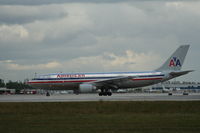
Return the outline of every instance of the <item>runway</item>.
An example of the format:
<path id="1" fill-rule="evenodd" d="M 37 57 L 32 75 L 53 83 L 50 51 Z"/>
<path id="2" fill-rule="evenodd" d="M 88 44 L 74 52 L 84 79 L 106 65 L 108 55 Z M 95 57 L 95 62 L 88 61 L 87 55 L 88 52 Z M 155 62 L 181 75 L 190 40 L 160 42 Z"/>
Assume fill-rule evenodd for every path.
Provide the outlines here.
<path id="1" fill-rule="evenodd" d="M 156 94 L 158 93 L 125 93 L 121 94 L 114 94 L 111 96 L 98 96 L 98 94 L 78 94 L 80 95 L 72 94 L 59 94 L 48 96 L 48 97 L 44 95 L 0 95 L 0 102 L 70 102 L 97 101 L 196 101 L 200 100 L 200 93 L 191 93 L 188 95 L 182 95 L 182 93 L 178 94 L 174 94 L 171 96 L 170 96 L 166 93 Z"/>

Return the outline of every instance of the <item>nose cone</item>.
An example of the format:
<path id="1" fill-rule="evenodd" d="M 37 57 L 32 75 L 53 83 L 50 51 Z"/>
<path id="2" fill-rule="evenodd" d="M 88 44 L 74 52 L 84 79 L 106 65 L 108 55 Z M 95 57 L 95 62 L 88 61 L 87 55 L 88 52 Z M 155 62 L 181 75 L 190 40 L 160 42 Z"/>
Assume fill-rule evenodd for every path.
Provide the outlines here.
<path id="1" fill-rule="evenodd" d="M 25 84 L 30 86 L 33 87 L 33 80 L 31 79 L 32 80 L 28 79 L 25 81 Z"/>
<path id="2" fill-rule="evenodd" d="M 25 79 L 24 82 L 26 85 L 29 85 L 29 79 Z"/>

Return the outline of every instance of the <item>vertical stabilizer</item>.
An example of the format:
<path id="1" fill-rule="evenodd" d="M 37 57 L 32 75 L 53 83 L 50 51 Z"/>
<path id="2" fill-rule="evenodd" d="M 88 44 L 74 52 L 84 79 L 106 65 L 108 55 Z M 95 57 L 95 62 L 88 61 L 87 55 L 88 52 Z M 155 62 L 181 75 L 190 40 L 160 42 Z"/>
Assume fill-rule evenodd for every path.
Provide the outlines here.
<path id="1" fill-rule="evenodd" d="M 172 55 L 160 68 L 156 69 L 158 71 L 172 70 L 174 71 L 181 70 L 182 66 L 184 62 L 185 57 L 189 48 L 189 45 L 181 45 Z"/>

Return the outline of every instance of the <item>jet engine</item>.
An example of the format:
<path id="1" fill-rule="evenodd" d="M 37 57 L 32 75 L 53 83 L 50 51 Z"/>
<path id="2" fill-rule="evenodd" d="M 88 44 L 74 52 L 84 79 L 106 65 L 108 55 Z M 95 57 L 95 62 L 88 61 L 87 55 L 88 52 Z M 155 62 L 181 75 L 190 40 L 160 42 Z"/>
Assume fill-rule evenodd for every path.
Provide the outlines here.
<path id="1" fill-rule="evenodd" d="M 79 92 L 81 93 L 85 93 L 94 92 L 96 90 L 96 86 L 95 86 L 91 84 L 80 84 L 79 87 Z"/>

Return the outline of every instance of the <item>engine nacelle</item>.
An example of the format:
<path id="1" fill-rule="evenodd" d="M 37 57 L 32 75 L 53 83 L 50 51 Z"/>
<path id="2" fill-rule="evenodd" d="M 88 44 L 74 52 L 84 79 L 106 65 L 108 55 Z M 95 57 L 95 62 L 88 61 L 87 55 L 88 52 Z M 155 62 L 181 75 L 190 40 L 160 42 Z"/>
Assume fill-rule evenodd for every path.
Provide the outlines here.
<path id="1" fill-rule="evenodd" d="M 96 88 L 97 87 L 91 84 L 80 84 L 79 87 L 79 92 L 82 93 L 86 93 L 95 92 Z"/>

